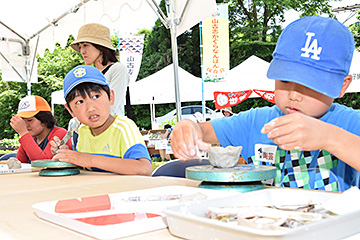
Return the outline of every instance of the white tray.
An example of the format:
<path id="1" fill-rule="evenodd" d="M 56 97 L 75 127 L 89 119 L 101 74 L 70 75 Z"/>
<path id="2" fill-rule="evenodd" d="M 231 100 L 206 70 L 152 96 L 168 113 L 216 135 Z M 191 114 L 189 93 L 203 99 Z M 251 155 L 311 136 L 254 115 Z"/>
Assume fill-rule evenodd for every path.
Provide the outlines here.
<path id="1" fill-rule="evenodd" d="M 89 197 L 37 203 L 32 206 L 35 212 L 40 218 L 98 239 L 114 239 L 165 228 L 167 227 L 167 222 L 163 210 L 167 207 L 173 206 L 182 202 L 194 202 L 206 199 L 212 199 L 225 196 L 232 196 L 239 193 L 227 192 L 212 190 L 181 186 L 167 186 L 165 187 L 153 188 L 142 190 L 132 191 Z M 126 222 L 119 221 L 120 217 L 136 217 Z M 182 195 L 181 199 L 170 200 L 170 198 L 178 195 Z M 129 199 L 138 199 L 138 201 L 129 201 Z M 159 199 L 166 196 L 166 199 Z"/>
<path id="2" fill-rule="evenodd" d="M 240 195 L 225 198 L 210 200 L 205 200 L 200 203 L 184 204 L 170 207 L 164 210 L 169 227 L 170 232 L 175 235 L 187 239 L 194 239 L 198 240 L 205 239 L 266 239 L 288 239 L 293 240 L 297 239 L 301 240 L 306 239 L 341 239 L 345 237 L 350 236 L 360 231 L 360 211 L 334 216 L 317 222 L 306 224 L 302 226 L 282 231 L 280 230 L 271 230 L 255 229 L 250 227 L 230 224 L 210 219 L 204 217 L 209 210 L 209 207 L 259 206 L 303 204 L 314 203 L 321 203 L 339 195 L 335 193 L 320 191 L 282 188 L 277 189 L 267 189 L 244 193 Z"/>
<path id="3" fill-rule="evenodd" d="M 0 164 L 0 174 L 6 174 L 17 173 L 32 172 L 32 169 L 31 164 L 27 163 L 21 163 L 21 168 L 17 169 L 9 169 L 7 165 L 8 164 Z"/>

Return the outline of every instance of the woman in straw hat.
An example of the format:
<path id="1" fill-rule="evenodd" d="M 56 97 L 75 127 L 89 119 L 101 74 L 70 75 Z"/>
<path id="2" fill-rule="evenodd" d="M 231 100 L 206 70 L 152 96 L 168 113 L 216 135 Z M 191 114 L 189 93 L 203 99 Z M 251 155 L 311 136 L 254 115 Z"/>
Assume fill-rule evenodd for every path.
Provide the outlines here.
<path id="1" fill-rule="evenodd" d="M 115 48 L 112 46 L 110 36 L 110 30 L 106 27 L 100 24 L 94 23 L 90 23 L 82 26 L 79 30 L 78 35 L 76 40 L 72 42 L 70 46 L 76 51 L 80 53 L 82 56 L 86 65 L 93 65 L 103 73 L 107 80 L 112 90 L 114 90 L 115 96 L 115 100 L 114 105 L 111 106 L 111 114 L 115 115 L 124 114 L 124 107 L 127 88 L 129 81 L 129 77 L 126 66 L 118 61 Z"/>

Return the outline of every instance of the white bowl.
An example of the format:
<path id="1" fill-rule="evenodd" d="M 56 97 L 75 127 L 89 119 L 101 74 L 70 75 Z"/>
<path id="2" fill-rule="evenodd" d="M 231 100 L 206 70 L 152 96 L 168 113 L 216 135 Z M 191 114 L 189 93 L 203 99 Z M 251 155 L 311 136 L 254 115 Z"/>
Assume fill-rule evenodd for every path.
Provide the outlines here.
<path id="1" fill-rule="evenodd" d="M 229 168 L 234 167 L 237 163 L 239 159 L 242 150 L 242 146 L 235 147 L 233 146 L 229 146 L 225 148 L 223 147 L 210 147 L 209 152 L 208 150 L 209 158 L 209 162 L 214 166 L 221 168 Z"/>

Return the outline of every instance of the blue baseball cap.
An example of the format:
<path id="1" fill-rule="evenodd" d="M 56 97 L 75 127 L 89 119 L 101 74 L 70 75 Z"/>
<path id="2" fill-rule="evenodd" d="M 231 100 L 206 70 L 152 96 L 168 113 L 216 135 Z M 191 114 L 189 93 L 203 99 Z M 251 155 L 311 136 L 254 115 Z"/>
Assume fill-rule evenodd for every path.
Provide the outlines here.
<path id="1" fill-rule="evenodd" d="M 314 16 L 301 18 L 291 23 L 284 29 L 279 38 L 266 76 L 271 79 L 294 82 L 300 84 L 332 98 L 337 98 L 340 93 L 345 76 L 348 75 L 351 63 L 355 45 L 353 36 L 346 26 L 334 19 L 325 17 Z"/>
<path id="2" fill-rule="evenodd" d="M 88 65 L 81 65 L 74 68 L 65 76 L 63 84 L 64 96 L 65 100 L 69 92 L 75 87 L 81 83 L 88 82 L 94 83 L 107 86 L 110 88 L 108 83 L 104 75 L 96 68 L 92 66 Z"/>

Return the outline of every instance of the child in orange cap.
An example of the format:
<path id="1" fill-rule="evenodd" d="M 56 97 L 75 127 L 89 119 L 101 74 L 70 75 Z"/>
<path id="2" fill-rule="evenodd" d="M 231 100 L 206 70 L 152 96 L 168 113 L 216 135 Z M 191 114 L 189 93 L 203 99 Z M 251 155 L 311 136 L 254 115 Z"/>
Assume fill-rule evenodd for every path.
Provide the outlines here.
<path id="1" fill-rule="evenodd" d="M 56 136 L 62 139 L 67 132 L 66 129 L 55 126 L 56 120 L 52 113 L 49 105 L 45 99 L 39 96 L 32 95 L 24 97 L 20 102 L 18 108 L 18 113 L 11 118 L 10 123 L 11 127 L 20 135 L 20 146 L 17 153 L 17 159 L 24 163 L 29 163 L 34 160 L 47 159 L 51 159 L 53 156 L 49 142 L 51 140 Z M 67 141 L 67 145 L 71 148 L 71 141 Z"/>

